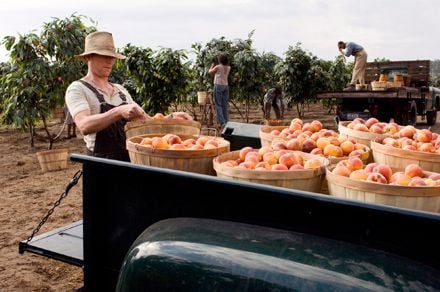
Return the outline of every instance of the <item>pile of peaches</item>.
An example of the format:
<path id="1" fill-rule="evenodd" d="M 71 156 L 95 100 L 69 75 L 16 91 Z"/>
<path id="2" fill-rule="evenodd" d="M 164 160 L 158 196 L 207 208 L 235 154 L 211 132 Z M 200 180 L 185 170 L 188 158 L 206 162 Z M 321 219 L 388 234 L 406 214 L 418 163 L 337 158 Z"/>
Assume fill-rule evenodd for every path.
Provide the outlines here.
<path id="1" fill-rule="evenodd" d="M 440 173 L 431 173 L 425 172 L 418 164 L 408 164 L 404 170 L 394 172 L 389 165 L 378 163 L 370 163 L 366 165 L 363 164 L 362 160 L 356 157 L 352 157 L 345 160 L 342 160 L 338 162 L 331 172 L 334 174 L 351 178 L 349 179 L 360 180 L 385 184 L 407 186 L 440 186 Z"/>
<path id="2" fill-rule="evenodd" d="M 192 150 L 215 149 L 225 146 L 229 143 L 223 139 L 219 137 L 201 136 L 196 136 L 189 138 L 183 139 L 178 135 L 169 133 L 163 136 L 144 137 L 139 143 L 141 146 L 157 149 L 182 150 Z"/>
<path id="3" fill-rule="evenodd" d="M 273 149 L 278 150 L 284 149 L 307 152 L 308 153 L 327 157 L 362 156 L 369 151 L 368 147 L 362 144 L 358 143 L 353 139 L 340 136 L 337 132 L 329 129 L 324 129 L 322 124 L 319 120 L 314 120 L 309 123 L 304 123 L 300 118 L 296 118 L 291 121 L 289 126 L 281 130 L 274 129 L 269 133 L 274 137 L 271 145 Z"/>
<path id="4" fill-rule="evenodd" d="M 185 112 L 174 112 L 168 115 L 164 115 L 163 113 L 158 113 L 154 114 L 151 118 L 155 120 L 173 119 L 176 120 L 193 120 L 193 119 L 190 115 Z"/>
<path id="5" fill-rule="evenodd" d="M 392 122 L 388 123 L 383 122 L 379 122 L 379 120 L 373 117 L 366 120 L 361 118 L 357 118 L 347 124 L 346 127 L 350 129 L 359 131 L 364 132 L 368 132 L 376 134 L 393 135 L 397 133 L 402 127 L 396 123 Z"/>
<path id="6" fill-rule="evenodd" d="M 285 150 L 275 150 L 270 147 L 264 146 L 258 149 L 248 146 L 239 149 L 238 159 L 222 161 L 221 165 L 237 168 L 259 171 L 265 171 L 269 170 L 278 171 L 313 169 L 319 168 L 323 166 L 323 160 L 317 157 L 311 157 L 305 160 L 302 152 Z"/>
<path id="7" fill-rule="evenodd" d="M 418 151 L 437 154 L 440 154 L 440 135 L 432 132 L 428 129 L 417 129 L 410 125 L 401 128 L 396 134 L 391 137 L 387 137 L 382 140 L 382 144 L 389 146 L 406 150 Z"/>

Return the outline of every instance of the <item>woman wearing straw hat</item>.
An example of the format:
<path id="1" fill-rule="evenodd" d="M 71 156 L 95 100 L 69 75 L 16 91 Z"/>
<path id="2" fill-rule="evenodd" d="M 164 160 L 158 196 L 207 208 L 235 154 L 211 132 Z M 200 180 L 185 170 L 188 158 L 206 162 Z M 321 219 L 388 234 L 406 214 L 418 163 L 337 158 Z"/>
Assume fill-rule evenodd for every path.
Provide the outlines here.
<path id="1" fill-rule="evenodd" d="M 94 32 L 86 36 L 84 52 L 76 57 L 86 62 L 88 67 L 87 74 L 79 80 L 72 82 L 67 89 L 65 96 L 66 103 L 75 123 L 85 140 L 88 154 L 95 156 L 126 161 L 130 161 L 126 147 L 126 139 L 124 129 L 125 122 L 136 119 L 146 119 L 150 118 L 139 105 L 135 103 L 129 93 L 122 85 L 110 83 L 108 79 L 116 59 L 126 59 L 123 55 L 116 52 L 112 35 L 108 32 Z"/>

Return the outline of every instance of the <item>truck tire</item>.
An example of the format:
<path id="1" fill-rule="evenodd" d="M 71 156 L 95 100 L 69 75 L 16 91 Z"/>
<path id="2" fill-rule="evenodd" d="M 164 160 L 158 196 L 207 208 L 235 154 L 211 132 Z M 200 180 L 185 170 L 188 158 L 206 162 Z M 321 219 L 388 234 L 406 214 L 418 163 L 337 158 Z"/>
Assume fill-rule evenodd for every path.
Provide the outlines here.
<path id="1" fill-rule="evenodd" d="M 437 110 L 435 109 L 433 109 L 426 112 L 426 117 L 428 126 L 431 126 L 436 124 L 437 118 Z"/>
<path id="2" fill-rule="evenodd" d="M 408 117 L 408 125 L 416 125 L 417 119 L 417 107 L 415 101 L 413 101 L 409 104 Z"/>

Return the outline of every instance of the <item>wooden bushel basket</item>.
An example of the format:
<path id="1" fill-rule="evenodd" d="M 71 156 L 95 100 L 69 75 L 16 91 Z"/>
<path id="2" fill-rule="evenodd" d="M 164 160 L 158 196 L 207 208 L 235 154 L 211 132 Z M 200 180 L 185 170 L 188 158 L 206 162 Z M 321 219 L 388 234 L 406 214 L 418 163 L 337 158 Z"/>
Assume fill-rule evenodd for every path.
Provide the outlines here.
<path id="1" fill-rule="evenodd" d="M 220 163 L 230 160 L 234 160 L 238 159 L 240 150 L 237 150 L 220 155 L 213 160 L 214 168 L 218 177 L 228 178 L 243 181 L 258 183 L 285 188 L 295 189 L 319 193 L 321 190 L 324 179 L 325 171 L 325 167 L 329 165 L 329 161 L 325 158 L 303 152 L 295 151 L 301 154 L 305 160 L 318 157 L 322 162 L 322 167 L 315 169 L 294 170 L 278 171 L 274 170 L 260 171 L 250 170 L 239 168 L 235 168 L 223 165 Z"/>
<path id="2" fill-rule="evenodd" d="M 264 147 L 264 146 L 271 147 L 273 139 L 275 138 L 280 139 L 287 141 L 288 140 L 277 136 L 273 136 L 275 135 L 271 134 L 271 131 L 276 130 L 282 131 L 284 129 L 290 127 L 288 126 L 262 126 L 260 129 L 260 136 L 261 146 Z"/>
<path id="3" fill-rule="evenodd" d="M 153 137 L 159 135 L 153 134 L 135 136 L 128 139 L 126 145 L 132 163 L 158 167 L 185 171 L 210 175 L 215 175 L 212 162 L 214 157 L 230 151 L 230 142 L 224 139 L 225 138 L 206 136 L 215 139 L 219 141 L 219 147 L 215 149 L 189 150 L 181 150 L 159 149 L 148 147 L 138 144 L 146 137 Z M 190 135 L 178 135 L 184 140 L 190 138 L 196 139 L 200 136 Z"/>
<path id="4" fill-rule="evenodd" d="M 380 134 L 369 132 L 365 132 L 351 129 L 346 126 L 352 121 L 343 121 L 338 123 L 338 131 L 340 136 L 348 138 L 353 138 L 356 142 L 367 146 L 370 147 L 370 143 L 372 140 L 379 139 L 383 139 L 390 136 L 389 134 Z"/>
<path id="5" fill-rule="evenodd" d="M 140 121 L 142 120 L 127 122 L 125 126 L 125 130 L 127 139 L 136 136 L 148 134 L 163 134 L 172 133 L 178 135 L 199 135 L 201 131 L 201 126 L 200 122 L 189 120 L 165 119 L 153 119 Z"/>
<path id="6" fill-rule="evenodd" d="M 198 100 L 198 104 L 201 105 L 211 104 L 211 102 L 212 94 L 208 91 L 198 91 L 197 94 Z"/>
<path id="7" fill-rule="evenodd" d="M 344 176 L 333 174 L 328 166 L 326 170 L 326 177 L 330 196 L 361 201 L 369 203 L 381 204 L 403 208 L 407 208 L 440 213 L 440 187 L 436 186 L 432 187 L 431 186 L 415 187 L 394 185 L 384 184 L 352 179 Z"/>
<path id="8" fill-rule="evenodd" d="M 429 153 L 418 151 L 407 150 L 381 144 L 381 140 L 371 141 L 371 148 L 373 153 L 374 161 L 378 163 L 388 164 L 392 169 L 403 169 L 409 164 L 413 163 L 417 164 L 425 170 L 435 172 L 440 172 L 440 154 L 433 153 Z"/>
<path id="9" fill-rule="evenodd" d="M 39 161 L 41 168 L 43 172 L 54 171 L 65 169 L 67 168 L 68 150 L 69 149 L 51 149 L 53 150 L 40 151 L 36 153 L 38 161 Z"/>

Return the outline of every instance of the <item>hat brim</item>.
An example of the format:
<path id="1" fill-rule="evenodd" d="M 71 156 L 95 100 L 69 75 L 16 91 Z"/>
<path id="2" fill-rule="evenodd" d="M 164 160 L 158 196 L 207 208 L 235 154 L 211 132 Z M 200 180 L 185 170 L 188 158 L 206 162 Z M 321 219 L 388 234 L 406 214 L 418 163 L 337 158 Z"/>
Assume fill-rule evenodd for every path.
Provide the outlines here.
<path id="1" fill-rule="evenodd" d="M 87 55 L 95 54 L 103 56 L 107 56 L 112 57 L 119 59 L 124 59 L 127 57 L 123 55 L 116 52 L 109 51 L 103 50 L 96 50 L 94 51 L 90 51 L 82 53 L 83 54 L 76 55 L 74 56 L 78 59 L 84 60 Z"/>

